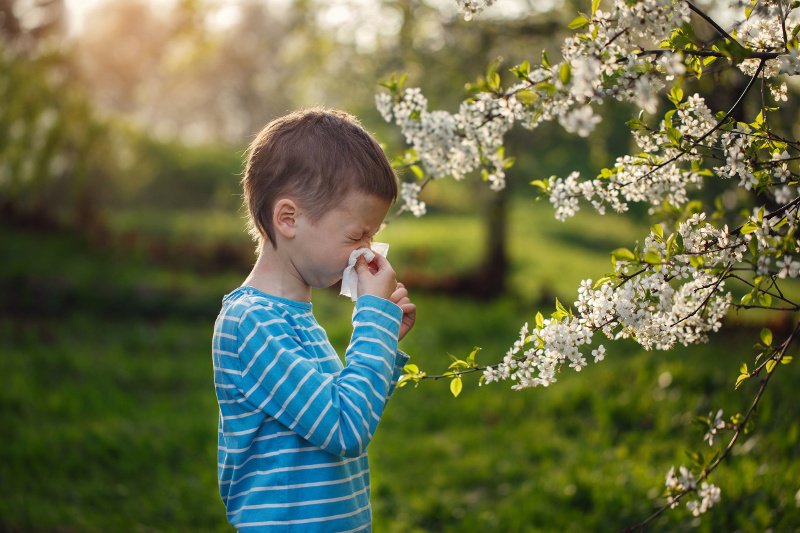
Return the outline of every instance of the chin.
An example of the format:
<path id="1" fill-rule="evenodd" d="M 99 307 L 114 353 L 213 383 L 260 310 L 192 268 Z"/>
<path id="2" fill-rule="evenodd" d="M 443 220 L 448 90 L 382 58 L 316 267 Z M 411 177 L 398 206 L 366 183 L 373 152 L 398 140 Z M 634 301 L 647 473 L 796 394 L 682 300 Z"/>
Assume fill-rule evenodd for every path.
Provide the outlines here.
<path id="1" fill-rule="evenodd" d="M 340 274 L 339 276 L 325 280 L 321 280 L 317 283 L 313 284 L 312 287 L 318 289 L 326 289 L 332 287 L 341 281 L 342 277 Z"/>

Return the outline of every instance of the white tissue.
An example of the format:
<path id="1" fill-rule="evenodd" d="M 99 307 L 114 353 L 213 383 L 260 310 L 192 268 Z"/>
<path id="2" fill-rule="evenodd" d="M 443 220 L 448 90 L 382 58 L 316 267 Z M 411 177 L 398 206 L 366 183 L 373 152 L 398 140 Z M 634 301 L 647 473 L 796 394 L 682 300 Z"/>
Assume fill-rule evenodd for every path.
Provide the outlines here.
<path id="1" fill-rule="evenodd" d="M 370 245 L 372 249 L 363 247 L 353 251 L 349 257 L 348 264 L 343 273 L 340 294 L 346 296 L 350 297 L 352 301 L 356 301 L 358 297 L 358 277 L 355 268 L 355 264 L 359 257 L 364 256 L 367 262 L 373 261 L 376 253 L 384 257 L 387 255 L 389 246 L 387 243 L 374 242 Z"/>

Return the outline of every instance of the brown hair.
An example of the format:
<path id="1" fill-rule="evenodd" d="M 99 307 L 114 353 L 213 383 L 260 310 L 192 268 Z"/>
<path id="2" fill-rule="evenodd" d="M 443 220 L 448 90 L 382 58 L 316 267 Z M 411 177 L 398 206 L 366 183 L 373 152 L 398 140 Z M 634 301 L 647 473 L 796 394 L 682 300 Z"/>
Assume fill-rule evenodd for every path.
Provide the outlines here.
<path id="1" fill-rule="evenodd" d="M 313 222 L 317 221 L 353 189 L 391 201 L 396 199 L 398 191 L 396 177 L 383 151 L 377 143 L 364 129 L 356 118 L 345 112 L 320 108 L 313 108 L 294 112 L 271 121 L 257 135 L 248 150 L 248 157 L 242 182 L 245 204 L 248 210 L 248 232 L 260 247 L 265 236 L 276 247 L 272 217 L 273 208 L 277 199 L 289 195 L 309 211 Z"/>

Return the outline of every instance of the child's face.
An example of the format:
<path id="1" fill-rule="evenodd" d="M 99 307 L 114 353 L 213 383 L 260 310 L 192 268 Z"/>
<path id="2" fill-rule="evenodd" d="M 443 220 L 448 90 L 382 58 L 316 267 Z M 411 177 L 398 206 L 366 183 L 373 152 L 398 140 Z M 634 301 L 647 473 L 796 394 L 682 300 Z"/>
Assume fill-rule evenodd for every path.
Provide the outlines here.
<path id="1" fill-rule="evenodd" d="M 324 214 L 316 223 L 311 223 L 310 219 L 301 211 L 297 219 L 296 234 L 293 244 L 292 262 L 298 273 L 308 286 L 315 288 L 329 287 L 340 280 L 352 251 L 362 247 L 369 247 L 373 237 L 383 222 L 391 203 L 384 199 L 357 191 L 350 191 L 338 206 Z"/>

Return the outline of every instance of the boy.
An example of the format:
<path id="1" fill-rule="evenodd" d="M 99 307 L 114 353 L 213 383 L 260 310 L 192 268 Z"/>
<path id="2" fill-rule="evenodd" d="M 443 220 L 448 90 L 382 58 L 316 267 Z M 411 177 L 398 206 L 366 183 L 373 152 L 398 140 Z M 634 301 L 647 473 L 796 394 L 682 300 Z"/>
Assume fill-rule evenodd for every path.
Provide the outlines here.
<path id="1" fill-rule="evenodd" d="M 397 350 L 397 343 L 414 325 L 416 309 L 385 258 L 377 254 L 369 265 L 362 256 L 356 264 L 359 296 L 353 314 L 353 332 L 344 367 L 312 313 L 311 289 L 331 286 L 340 280 L 352 251 L 369 246 L 397 193 L 396 178 L 382 150 L 353 117 L 341 112 L 313 109 L 284 116 L 268 124 L 252 143 L 242 183 L 251 236 L 258 240 L 259 257 L 244 284 L 225 296 L 214 330 L 213 353 L 216 392 L 220 409 L 218 436 L 218 474 L 220 491 L 231 524 L 243 531 L 370 531 L 371 523 L 369 472 L 366 449 L 408 356 Z"/>

